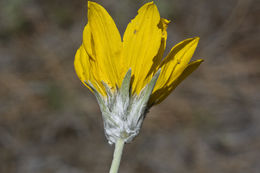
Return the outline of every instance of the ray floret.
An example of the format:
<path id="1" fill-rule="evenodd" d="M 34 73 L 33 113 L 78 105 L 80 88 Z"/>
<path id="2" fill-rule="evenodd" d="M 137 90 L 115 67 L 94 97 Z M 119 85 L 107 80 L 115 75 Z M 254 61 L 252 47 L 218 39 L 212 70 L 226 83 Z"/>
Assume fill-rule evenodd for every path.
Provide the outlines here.
<path id="1" fill-rule="evenodd" d="M 79 79 L 95 94 L 101 110 L 104 123 L 105 134 L 108 140 L 111 144 L 121 139 L 125 142 L 130 142 L 138 134 L 145 116 L 148 111 L 152 106 L 160 103 L 188 76 L 199 67 L 203 60 L 201 59 L 189 63 L 194 53 L 199 41 L 199 37 L 189 38 L 179 43 L 173 47 L 164 59 L 163 56 L 166 45 L 167 35 L 167 27 L 170 21 L 161 17 L 156 5 L 152 2 L 144 4 L 139 10 L 135 18 L 131 20 L 126 29 L 122 38 L 112 18 L 106 10 L 100 5 L 94 2 L 88 1 L 88 22 L 85 27 L 83 33 L 83 41 L 75 56 L 74 66 Z"/>

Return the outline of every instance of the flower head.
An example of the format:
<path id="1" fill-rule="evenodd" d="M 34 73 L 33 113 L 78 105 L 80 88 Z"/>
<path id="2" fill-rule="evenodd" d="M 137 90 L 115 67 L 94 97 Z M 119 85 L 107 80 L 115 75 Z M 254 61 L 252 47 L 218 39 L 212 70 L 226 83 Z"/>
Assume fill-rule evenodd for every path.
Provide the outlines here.
<path id="1" fill-rule="evenodd" d="M 155 4 L 152 2 L 147 3 L 140 8 L 137 15 L 128 25 L 122 40 L 118 30 L 113 20 L 106 10 L 97 3 L 88 1 L 88 22 L 83 32 L 83 43 L 77 51 L 74 64 L 76 72 L 81 81 L 95 94 L 99 103 L 104 121 L 105 134 L 109 142 L 113 143 L 120 138 L 125 140 L 125 142 L 129 142 L 138 134 L 145 115 L 151 106 L 159 103 L 165 99 L 177 86 L 181 82 L 198 67 L 203 60 L 201 59 L 189 63 L 197 46 L 199 39 L 198 37 L 187 39 L 173 47 L 165 58 L 162 57 L 166 46 L 167 33 L 166 31 L 169 21 L 161 17 Z"/>

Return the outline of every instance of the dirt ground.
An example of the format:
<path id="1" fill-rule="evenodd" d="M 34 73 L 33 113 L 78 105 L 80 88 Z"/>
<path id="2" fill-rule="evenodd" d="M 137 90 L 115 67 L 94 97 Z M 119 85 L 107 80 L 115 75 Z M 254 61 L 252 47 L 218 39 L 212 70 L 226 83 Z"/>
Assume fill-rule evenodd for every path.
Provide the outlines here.
<path id="1" fill-rule="evenodd" d="M 256 0 L 155 0 L 162 17 L 172 20 L 168 28 L 167 53 L 173 45 L 187 38 L 197 36 L 201 38 L 198 48 L 193 59 L 203 58 L 205 62 L 189 77 L 161 104 L 152 108 L 145 121 L 140 134 L 132 143 L 125 145 L 120 172 L 121 173 L 260 173 L 260 92 L 260 52 L 259 15 L 260 7 Z M 83 28 L 87 21 L 87 15 L 86 0 L 0 0 L 0 173 L 101 173 L 108 172 L 113 154 L 113 147 L 108 144 L 104 135 L 101 114 L 96 101 L 91 92 L 81 84 L 75 73 L 73 65 L 75 52 L 81 43 Z M 122 35 L 128 23 L 136 14 L 139 7 L 147 1 L 143 0 L 103 0 L 98 2 L 106 8 L 114 19 Z"/>

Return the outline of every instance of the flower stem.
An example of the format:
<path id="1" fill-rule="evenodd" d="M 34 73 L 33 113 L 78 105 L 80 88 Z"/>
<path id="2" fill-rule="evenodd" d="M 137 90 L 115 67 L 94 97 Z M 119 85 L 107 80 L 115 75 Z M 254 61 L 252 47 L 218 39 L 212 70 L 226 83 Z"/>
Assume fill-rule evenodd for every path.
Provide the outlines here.
<path id="1" fill-rule="evenodd" d="M 116 143 L 115 144 L 115 148 L 114 152 L 113 159 L 109 173 L 118 173 L 118 171 L 121 159 L 123 149 L 124 145 L 124 140 L 122 139 L 118 139 Z"/>

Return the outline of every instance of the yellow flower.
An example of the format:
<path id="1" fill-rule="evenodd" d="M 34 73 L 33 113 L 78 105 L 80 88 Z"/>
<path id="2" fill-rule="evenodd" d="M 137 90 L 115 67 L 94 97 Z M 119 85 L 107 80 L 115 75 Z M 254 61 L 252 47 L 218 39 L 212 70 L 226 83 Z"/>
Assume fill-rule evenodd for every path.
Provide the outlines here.
<path id="1" fill-rule="evenodd" d="M 120 108 L 120 104 L 110 100 L 118 99 L 117 94 L 122 87 L 124 78 L 131 86 L 128 89 L 129 97 L 127 101 L 132 103 L 127 104 L 125 111 L 129 112 L 129 108 L 133 102 L 138 102 L 138 98 L 142 97 L 142 93 L 144 92 L 144 88 L 148 88 L 150 83 L 152 83 L 145 104 L 141 106 L 143 116 L 148 109 L 153 105 L 157 104 L 164 100 L 176 87 L 180 83 L 199 66 L 203 60 L 201 59 L 189 63 L 197 46 L 199 39 L 198 37 L 187 39 L 174 46 L 165 58 L 162 57 L 166 46 L 168 20 L 161 18 L 156 5 L 152 2 L 147 3 L 140 8 L 137 15 L 128 25 L 122 40 L 118 30 L 113 20 L 106 10 L 97 3 L 88 1 L 88 21 L 83 33 L 83 43 L 77 51 L 74 64 L 76 72 L 81 81 L 97 96 L 101 109 L 108 109 L 102 110 L 103 116 L 110 120 L 115 124 L 120 125 L 116 120 L 111 120 L 115 105 Z M 118 116 L 122 116 L 123 109 L 121 112 L 117 111 Z M 121 130 L 120 135 L 127 135 Z M 109 140 L 113 143 L 115 141 Z"/>

